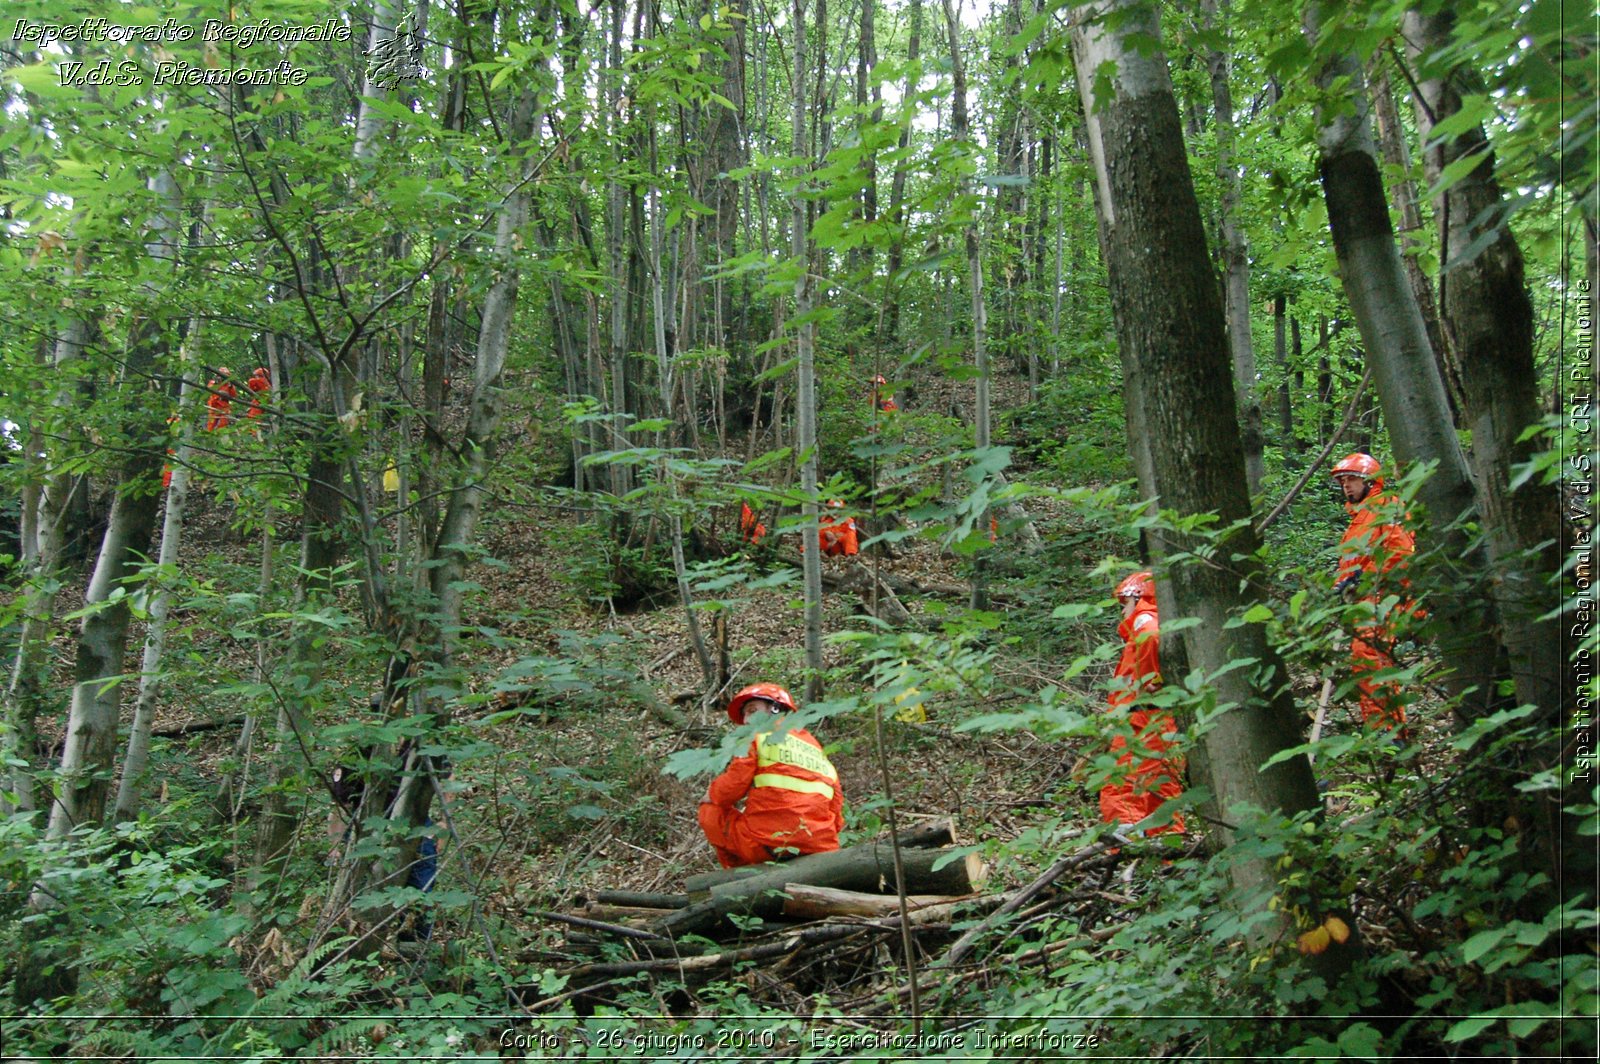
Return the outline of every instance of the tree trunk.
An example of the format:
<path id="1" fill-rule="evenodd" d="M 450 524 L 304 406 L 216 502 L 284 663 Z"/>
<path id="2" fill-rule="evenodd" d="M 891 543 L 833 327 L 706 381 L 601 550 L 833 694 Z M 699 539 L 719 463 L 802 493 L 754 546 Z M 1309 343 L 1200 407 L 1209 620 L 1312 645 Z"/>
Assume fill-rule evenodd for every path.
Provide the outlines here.
<path id="1" fill-rule="evenodd" d="M 37 720 L 48 679 L 47 653 L 51 638 L 57 588 L 62 577 L 68 522 L 68 501 L 74 493 L 80 476 L 44 467 L 36 520 L 37 542 L 24 587 L 24 611 L 16 651 L 5 694 L 5 723 L 3 749 L 8 765 L 9 797 L 0 796 L 0 812 L 33 812 L 37 809 L 35 791 Z M 81 358 L 90 328 L 84 317 L 70 317 L 54 345 L 53 364 L 58 380 L 72 381 L 71 363 Z M 53 407 L 67 412 L 84 398 L 75 386 L 63 386 L 52 401 Z"/>
<path id="2" fill-rule="evenodd" d="M 1237 707 L 1213 717 L 1191 750 L 1191 773 L 1211 791 L 1213 812 L 1235 822 L 1246 808 L 1271 817 L 1320 807 L 1307 758 L 1293 757 L 1262 771 L 1270 757 L 1303 741 L 1283 664 L 1261 624 L 1238 624 L 1242 612 L 1265 595 L 1256 552 L 1224 323 L 1164 53 L 1148 46 L 1161 38 L 1155 5 L 1134 0 L 1114 0 L 1083 7 L 1072 41 L 1097 177 L 1102 245 L 1129 397 L 1150 440 L 1148 466 L 1141 470 L 1142 493 L 1183 516 L 1211 513 L 1236 530 L 1225 547 L 1237 561 L 1228 569 L 1193 564 L 1162 569 L 1168 546 L 1155 543 L 1163 621 L 1198 619 L 1171 642 L 1206 679 L 1216 705 Z M 1240 906 L 1254 906 L 1278 889 L 1270 859 L 1240 860 L 1232 868 Z M 1349 965 L 1355 948 L 1331 949 L 1311 962 L 1330 977 Z M 1263 941 L 1292 929 L 1292 920 L 1282 914 L 1253 933 Z M 1097 101 L 1095 87 L 1109 63 L 1115 67 L 1108 98 Z M 1173 534 L 1172 549 L 1193 550 L 1202 544 L 1197 538 Z M 1255 668 L 1237 668 L 1240 659 L 1258 662 Z"/>
<path id="3" fill-rule="evenodd" d="M 1387 209 L 1359 65 L 1346 53 L 1328 58 L 1317 76 L 1320 85 L 1340 84 L 1346 106 L 1321 115 L 1318 136 L 1322 185 L 1342 281 L 1361 333 L 1397 458 L 1406 468 L 1434 460 L 1438 468 L 1418 489 L 1418 498 L 1426 507 L 1429 528 L 1437 533 L 1440 565 L 1463 586 L 1440 591 L 1432 600 L 1439 633 L 1438 646 L 1451 672 L 1444 681 L 1452 694 L 1464 697 L 1457 712 L 1475 718 L 1495 703 L 1495 671 L 1500 645 L 1473 582 L 1483 570 L 1483 552 L 1472 544 L 1460 523 L 1475 507 L 1474 492 L 1420 312 L 1406 280 Z M 1314 4 L 1305 13 L 1306 34 L 1315 47 L 1320 34 L 1318 5 Z"/>
<path id="4" fill-rule="evenodd" d="M 1220 32 L 1225 47 L 1208 50 L 1207 57 L 1216 121 L 1216 172 L 1221 190 L 1219 208 L 1222 250 L 1225 271 L 1226 315 L 1236 396 L 1242 417 L 1241 429 L 1250 497 L 1259 496 L 1264 478 L 1264 436 L 1262 412 L 1256 389 L 1256 364 L 1251 333 L 1249 285 L 1250 273 L 1248 240 L 1238 218 L 1242 193 L 1242 181 L 1235 159 L 1235 130 L 1229 77 L 1230 63 L 1227 50 L 1229 10 L 1227 0 L 1203 0 L 1206 24 Z"/>
<path id="5" fill-rule="evenodd" d="M 891 183 L 889 212 L 891 228 L 891 242 L 888 255 L 886 339 L 892 344 L 898 339 L 900 311 L 899 297 L 901 282 L 897 275 L 902 267 L 905 241 L 903 205 L 908 164 L 907 154 L 912 131 L 912 123 L 908 118 L 902 126 L 898 144 L 898 155 Z M 911 0 L 909 37 L 907 46 L 908 70 L 902 100 L 909 101 L 914 98 L 920 77 L 920 50 L 923 12 L 921 0 Z"/>
<path id="6" fill-rule="evenodd" d="M 188 469 L 196 413 L 201 405 L 194 400 L 198 392 L 190 352 L 198 348 L 201 318 L 192 319 L 179 360 L 181 378 L 177 414 L 182 431 L 173 461 L 170 485 L 166 491 L 157 579 L 147 584 L 148 618 L 138 691 L 114 809 L 114 818 L 118 823 L 136 818 L 140 804 L 140 790 L 146 769 L 160 680 L 171 595 L 167 585 L 176 571 L 190 478 Z"/>
<path id="7" fill-rule="evenodd" d="M 818 538 L 819 518 L 814 323 L 807 319 L 812 309 L 811 260 L 806 200 L 798 193 L 793 202 L 791 229 L 791 255 L 800 272 L 794 288 L 798 362 L 797 447 L 801 463 L 801 485 L 805 522 L 801 527 L 807 675 L 807 702 L 821 698 L 823 666 L 821 560 Z M 792 9 L 795 28 L 792 125 L 793 154 L 800 164 L 799 180 L 803 182 L 811 167 L 806 127 L 806 82 L 807 64 L 805 0 L 795 0 Z"/>
<path id="8" fill-rule="evenodd" d="M 1529 774 L 1560 766 L 1559 730 L 1564 710 L 1561 618 L 1548 606 L 1561 598 L 1553 585 L 1562 567 L 1560 498 L 1556 486 L 1531 476 L 1516 490 L 1510 486 L 1517 467 L 1531 461 L 1544 444 L 1521 434 L 1541 420 L 1533 346 L 1534 314 L 1524 278 L 1523 257 L 1503 212 L 1503 197 L 1494 172 L 1494 156 L 1481 125 L 1435 139 L 1433 127 L 1460 114 L 1463 94 L 1474 89 L 1466 69 L 1436 70 L 1434 55 L 1452 47 L 1454 15 L 1445 8 L 1434 15 L 1408 12 L 1403 23 L 1413 56 L 1421 60 L 1417 122 L 1429 182 L 1438 185 L 1445 170 L 1468 158 L 1479 161 L 1447 190 L 1436 210 L 1441 223 L 1441 266 L 1446 354 L 1465 427 L 1471 431 L 1471 452 L 1493 573 L 1491 590 L 1498 609 L 1518 702 L 1538 707 L 1534 718 L 1545 738 L 1522 769 Z M 1542 803 L 1536 831 L 1548 870 L 1564 878 L 1569 897 L 1593 884 L 1596 854 L 1574 820 L 1564 820 L 1561 810 L 1583 798 L 1569 787 Z"/>
<path id="9" fill-rule="evenodd" d="M 974 423 L 976 449 L 982 453 L 990 447 L 990 388 L 982 264 L 977 218 L 975 212 L 963 229 L 968 264 L 974 361 L 976 371 Z M 976 153 L 976 147 L 971 141 L 967 109 L 965 73 L 959 34 L 960 29 L 952 0 L 943 0 L 952 72 L 952 135 L 957 141 L 966 142 L 966 151 Z M 975 611 L 988 609 L 986 561 L 981 554 L 974 565 L 970 605 Z M 977 520 L 982 531 L 988 531 L 989 515 L 987 509 Z M 964 183 L 963 191 L 971 191 Z"/>

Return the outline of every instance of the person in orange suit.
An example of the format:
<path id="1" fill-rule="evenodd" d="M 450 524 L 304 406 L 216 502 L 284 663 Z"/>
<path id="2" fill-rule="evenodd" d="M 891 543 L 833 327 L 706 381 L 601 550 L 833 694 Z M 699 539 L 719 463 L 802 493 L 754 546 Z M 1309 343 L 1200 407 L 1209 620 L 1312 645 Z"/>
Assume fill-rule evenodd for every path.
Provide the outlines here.
<path id="1" fill-rule="evenodd" d="M 1102 821 L 1127 827 L 1155 813 L 1163 802 L 1180 797 L 1182 760 L 1164 757 L 1174 744 L 1168 737 L 1178 730 L 1172 716 L 1155 710 L 1133 708 L 1143 697 L 1161 687 L 1159 659 L 1159 622 L 1153 575 L 1147 571 L 1130 575 L 1119 584 L 1114 593 L 1124 608 L 1118 631 L 1124 642 L 1108 698 L 1109 711 L 1115 715 L 1125 711 L 1134 742 L 1130 743 L 1128 733 L 1115 735 L 1110 748 L 1118 755 L 1117 765 L 1125 770 L 1120 779 L 1107 783 L 1099 793 Z M 1182 818 L 1176 815 L 1170 823 L 1147 831 L 1148 835 L 1184 831 Z"/>
<path id="2" fill-rule="evenodd" d="M 764 523 L 758 522 L 754 513 L 746 502 L 741 502 L 740 526 L 741 536 L 744 543 L 753 546 L 759 545 L 764 541 L 768 530 Z"/>
<path id="3" fill-rule="evenodd" d="M 827 505 L 829 511 L 819 516 L 819 544 L 823 556 L 849 557 L 857 555 L 859 550 L 857 526 L 853 519 L 835 511 L 843 511 L 844 503 L 839 500 L 831 500 Z"/>
<path id="4" fill-rule="evenodd" d="M 209 393 L 206 403 L 208 414 L 206 429 L 212 431 L 225 427 L 230 422 L 231 402 L 237 395 L 237 389 L 231 380 L 231 370 L 227 367 L 220 367 L 218 377 L 208 381 L 207 388 Z"/>
<path id="5" fill-rule="evenodd" d="M 173 473 L 171 464 L 163 464 L 162 483 L 163 489 L 170 489 Z M 171 427 L 178 423 L 180 419 L 178 414 L 172 414 L 166 421 L 169 433 L 176 431 Z M 171 456 L 176 452 L 170 447 L 166 449 L 166 455 Z"/>
<path id="6" fill-rule="evenodd" d="M 883 413 L 897 413 L 899 408 L 895 400 L 890 396 L 883 396 L 880 390 L 887 385 L 887 381 L 882 375 L 874 377 L 874 386 L 872 394 L 873 400 L 879 411 Z"/>
<path id="7" fill-rule="evenodd" d="M 1334 589 L 1347 602 L 1368 602 L 1378 609 L 1386 596 L 1403 591 L 1408 586 L 1402 572 L 1415 549 L 1414 535 L 1403 525 L 1408 517 L 1401 502 L 1382 491 L 1381 464 L 1367 453 L 1351 453 L 1334 466 L 1330 474 L 1340 486 L 1351 521 L 1339 545 L 1339 564 Z M 1398 686 L 1391 682 L 1373 682 L 1370 674 L 1394 666 L 1395 619 L 1416 614 L 1415 605 L 1404 600 L 1389 616 L 1378 616 L 1373 623 L 1357 628 L 1350 647 L 1351 671 L 1357 679 L 1361 717 L 1367 727 L 1404 731 L 1406 717 Z"/>
<path id="8" fill-rule="evenodd" d="M 822 750 L 821 744 L 807 730 L 790 727 L 781 739 L 776 737 L 786 714 L 797 710 L 790 692 L 775 683 L 756 683 L 737 692 L 726 709 L 735 725 L 751 723 L 760 728 L 745 755 L 734 759 L 726 770 L 714 779 L 698 811 L 698 821 L 724 869 L 800 855 L 838 850 L 838 835 L 843 825 L 842 795 L 837 772 Z"/>
<path id="9" fill-rule="evenodd" d="M 266 367 L 257 367 L 245 385 L 251 394 L 251 401 L 247 413 L 247 418 L 252 419 L 261 418 L 263 411 L 263 402 L 269 398 L 270 386 L 270 378 Z"/>

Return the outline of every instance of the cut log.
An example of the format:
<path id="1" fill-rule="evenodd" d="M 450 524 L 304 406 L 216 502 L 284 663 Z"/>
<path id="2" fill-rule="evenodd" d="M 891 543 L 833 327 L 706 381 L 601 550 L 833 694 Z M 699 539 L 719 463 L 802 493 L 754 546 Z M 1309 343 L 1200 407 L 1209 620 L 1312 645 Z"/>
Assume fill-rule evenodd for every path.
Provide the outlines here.
<path id="1" fill-rule="evenodd" d="M 785 886 L 784 915 L 792 918 L 814 920 L 837 916 L 882 917 L 899 915 L 899 899 L 897 895 L 876 894 L 791 883 Z M 966 899 L 945 895 L 909 895 L 906 900 L 909 915 L 913 916 L 931 906 L 939 906 Z"/>
<path id="2" fill-rule="evenodd" d="M 595 901 L 601 904 L 662 909 L 673 909 L 685 907 L 690 902 L 686 894 L 616 890 L 599 890 L 595 896 Z"/>
<path id="3" fill-rule="evenodd" d="M 668 913 L 676 910 L 653 907 L 623 906 L 597 903 L 591 903 L 583 909 L 573 914 L 595 920 L 632 925 L 637 922 L 649 922 L 659 919 Z"/>
<path id="4" fill-rule="evenodd" d="M 712 886 L 710 897 L 665 916 L 656 926 L 663 934 L 677 936 L 691 933 L 706 934 L 718 928 L 730 914 L 776 917 L 783 913 L 783 888 L 792 883 L 870 892 L 895 889 L 894 852 L 887 842 L 864 844 L 837 851 L 803 856 L 755 875 Z M 951 859 L 947 850 L 901 848 L 906 892 L 962 895 L 976 892 L 986 877 L 986 866 L 974 853 Z M 933 866 L 947 861 L 937 872 Z"/>
<path id="5" fill-rule="evenodd" d="M 957 838 L 953 819 L 940 818 L 901 829 L 896 836 L 902 848 L 934 848 L 956 844 Z M 781 863 L 766 863 L 691 875 L 685 879 L 685 889 L 690 896 L 690 902 L 703 900 L 703 895 L 716 885 L 751 876 L 781 866 Z M 883 840 L 875 840 L 870 843 L 862 843 L 845 849 L 874 845 Z"/>

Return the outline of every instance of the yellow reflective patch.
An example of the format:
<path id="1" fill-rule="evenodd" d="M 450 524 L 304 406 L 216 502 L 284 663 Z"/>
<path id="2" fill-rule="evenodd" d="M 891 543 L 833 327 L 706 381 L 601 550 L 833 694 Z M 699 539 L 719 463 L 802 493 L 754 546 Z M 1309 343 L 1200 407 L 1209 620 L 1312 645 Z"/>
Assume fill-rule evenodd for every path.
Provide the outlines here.
<path id="1" fill-rule="evenodd" d="M 765 735 L 757 738 L 757 764 L 762 768 L 778 764 L 785 764 L 804 769 L 837 781 L 836 770 L 823 753 L 815 747 L 792 735 L 786 735 L 781 743 L 773 744 L 765 742 Z"/>
<path id="2" fill-rule="evenodd" d="M 755 776 L 753 780 L 753 787 L 769 787 L 800 792 L 818 794 L 831 801 L 834 793 L 833 788 L 827 784 L 819 781 L 804 780 L 778 773 L 763 773 Z"/>

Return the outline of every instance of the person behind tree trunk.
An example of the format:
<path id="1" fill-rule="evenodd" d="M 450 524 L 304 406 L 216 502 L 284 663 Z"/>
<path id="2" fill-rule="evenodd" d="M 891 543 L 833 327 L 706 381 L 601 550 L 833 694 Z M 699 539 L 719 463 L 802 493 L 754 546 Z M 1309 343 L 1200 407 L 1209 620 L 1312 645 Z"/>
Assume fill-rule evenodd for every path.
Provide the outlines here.
<path id="1" fill-rule="evenodd" d="M 875 377 L 872 395 L 873 402 L 882 413 L 897 413 L 899 408 L 894 398 L 882 394 L 882 389 L 886 387 L 887 383 L 886 379 L 880 375 Z"/>
<path id="2" fill-rule="evenodd" d="M 827 505 L 828 511 L 819 517 L 819 545 L 823 556 L 856 556 L 859 551 L 857 526 L 853 519 L 842 513 L 844 502 L 832 499 Z M 832 511 L 841 511 L 836 514 Z"/>
<path id="3" fill-rule="evenodd" d="M 227 367 L 221 367 L 218 372 L 218 377 L 208 381 L 207 388 L 209 393 L 206 404 L 208 410 L 207 431 L 213 431 L 223 428 L 230 422 L 231 400 L 237 397 L 237 389 L 231 380 L 231 370 Z"/>
<path id="4" fill-rule="evenodd" d="M 1156 812 L 1163 802 L 1180 797 L 1182 761 L 1161 756 L 1174 745 L 1167 737 L 1178 730 L 1172 716 L 1155 710 L 1131 708 L 1162 685 L 1159 662 L 1159 623 L 1153 576 L 1149 571 L 1132 574 L 1119 584 L 1114 594 L 1124 608 L 1118 631 L 1124 642 L 1108 698 L 1109 711 L 1115 715 L 1127 710 L 1127 723 L 1134 737 L 1131 745 L 1126 732 L 1115 735 L 1110 746 L 1120 768 L 1127 768 L 1120 781 L 1108 782 L 1099 794 L 1102 821 L 1125 826 L 1135 824 Z M 1171 823 L 1148 830 L 1147 835 L 1184 831 L 1182 816 L 1174 816 Z"/>
<path id="5" fill-rule="evenodd" d="M 1409 585 L 1403 574 L 1409 557 L 1415 552 L 1414 535 L 1403 525 L 1409 516 L 1396 498 L 1383 492 L 1380 464 L 1370 455 L 1357 452 L 1347 456 L 1335 465 L 1330 475 L 1339 483 L 1351 521 L 1339 545 L 1340 557 L 1334 589 L 1347 603 L 1366 602 L 1376 610 L 1373 622 L 1357 628 L 1350 645 L 1351 670 L 1357 680 L 1361 716 L 1366 727 L 1404 731 L 1406 717 L 1398 686 L 1392 682 L 1374 682 L 1370 674 L 1395 666 L 1392 650 L 1396 640 L 1395 621 L 1418 612 L 1403 593 Z M 1386 615 L 1381 608 L 1384 597 L 1400 593 L 1402 602 Z"/>
<path id="6" fill-rule="evenodd" d="M 733 868 L 791 856 L 838 850 L 838 835 L 843 826 L 842 793 L 837 772 L 822 750 L 821 744 L 806 730 L 792 727 L 778 739 L 785 715 L 797 709 L 790 692 L 777 684 L 759 683 L 740 690 L 729 703 L 727 713 L 736 726 L 753 722 L 760 729 L 745 755 L 734 759 L 726 770 L 713 781 L 698 811 L 698 821 L 723 868 Z"/>
<path id="7" fill-rule="evenodd" d="M 330 812 L 327 834 L 330 843 L 329 862 L 337 861 L 340 851 L 353 835 L 355 817 L 359 809 L 366 817 L 390 817 L 397 791 L 391 770 L 372 761 L 375 747 L 369 746 L 344 758 L 332 769 L 329 780 L 334 804 Z M 434 824 L 430 816 L 423 821 L 424 836 L 419 842 L 417 859 L 408 869 L 406 885 L 423 892 L 431 892 L 438 871 L 437 842 L 432 832 Z M 402 932 L 399 938 L 426 941 L 431 938 L 432 921 L 420 916 L 415 919 L 414 930 Z M 412 739 L 402 742 L 397 758 L 398 765 L 404 766 L 412 749 Z M 374 694 L 371 707 L 376 717 L 382 710 L 382 697 Z M 449 762 L 441 760 L 436 769 L 442 777 L 450 774 Z M 363 807 L 369 784 L 379 784 Z"/>
<path id="8" fill-rule="evenodd" d="M 264 367 L 257 367 L 251 377 L 247 380 L 246 385 L 251 394 L 251 400 L 246 417 L 250 419 L 259 419 L 263 413 L 263 403 L 268 400 L 271 385 L 268 370 Z"/>

